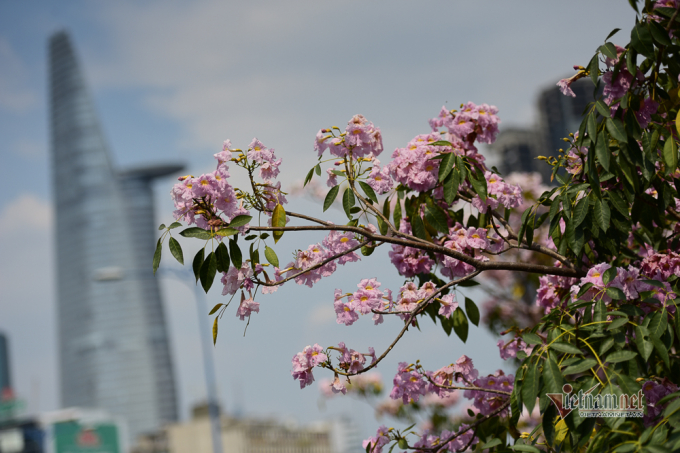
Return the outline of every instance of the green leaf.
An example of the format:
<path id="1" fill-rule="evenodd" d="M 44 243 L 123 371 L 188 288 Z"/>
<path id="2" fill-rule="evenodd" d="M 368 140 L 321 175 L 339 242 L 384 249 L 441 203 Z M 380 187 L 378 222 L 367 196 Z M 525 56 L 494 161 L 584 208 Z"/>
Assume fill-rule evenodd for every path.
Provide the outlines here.
<path id="1" fill-rule="evenodd" d="M 579 227 L 574 227 L 573 221 L 569 220 L 567 223 L 565 232 L 568 243 L 573 252 L 578 256 L 579 256 L 584 244 L 584 235 L 583 230 Z"/>
<path id="2" fill-rule="evenodd" d="M 238 245 L 234 240 L 230 239 L 229 242 L 229 250 L 232 264 L 239 270 L 242 266 L 242 253 Z"/>
<path id="3" fill-rule="evenodd" d="M 211 315 L 213 314 L 220 308 L 224 305 L 223 303 L 219 303 L 215 305 L 209 313 L 209 315 Z"/>
<path id="4" fill-rule="evenodd" d="M 159 231 L 164 230 L 166 228 L 165 224 L 161 224 L 158 228 Z"/>
<path id="5" fill-rule="evenodd" d="M 561 393 L 564 380 L 562 375 L 557 364 L 551 354 L 550 358 L 544 362 L 543 373 L 542 374 L 546 393 Z"/>
<path id="6" fill-rule="evenodd" d="M 467 315 L 469 319 L 475 326 L 479 326 L 480 314 L 479 310 L 474 302 L 470 299 L 466 297 L 465 300 L 465 308 Z"/>
<path id="7" fill-rule="evenodd" d="M 487 197 L 487 182 L 482 172 L 481 171 L 471 174 L 469 180 L 473 187 L 475 191 L 479 196 L 483 203 L 485 202 Z"/>
<path id="8" fill-rule="evenodd" d="M 677 168 L 678 164 L 678 151 L 677 144 L 671 135 L 666 141 L 664 145 L 663 152 L 663 159 L 666 166 L 666 174 L 670 174 Z"/>
<path id="9" fill-rule="evenodd" d="M 382 235 L 386 235 L 388 231 L 389 228 L 387 223 L 380 217 L 376 217 L 376 218 L 378 225 L 379 230 Z"/>
<path id="10" fill-rule="evenodd" d="M 581 373 L 590 369 L 598 364 L 597 360 L 591 358 L 587 358 L 582 360 L 575 364 L 568 367 L 563 370 L 564 375 L 576 374 Z"/>
<path id="11" fill-rule="evenodd" d="M 616 363 L 628 361 L 634 359 L 638 355 L 636 352 L 628 350 L 623 350 L 617 351 L 611 353 L 606 357 L 604 361 L 611 363 Z"/>
<path id="12" fill-rule="evenodd" d="M 281 204 L 277 203 L 272 215 L 272 227 L 286 227 L 286 213 L 284 209 Z M 283 235 L 284 231 L 273 231 L 273 237 L 276 244 Z M 236 267 L 241 267 L 236 265 L 233 259 L 233 251 L 232 254 L 232 261 Z M 230 245 L 230 252 L 231 250 L 231 243 Z M 239 251 L 239 258 L 240 256 L 240 249 Z"/>
<path id="13" fill-rule="evenodd" d="M 607 37 L 606 36 L 605 42 L 607 41 L 619 31 L 622 29 L 616 28 L 612 30 Z"/>
<path id="14" fill-rule="evenodd" d="M 573 221 L 577 228 L 583 221 L 588 213 L 588 209 L 590 205 L 590 197 L 583 197 L 577 204 L 574 210 L 574 214 Z"/>
<path id="15" fill-rule="evenodd" d="M 200 274 L 200 278 L 201 284 L 205 292 L 207 293 L 212 285 L 216 272 L 217 264 L 215 254 L 212 252 L 207 256 L 205 261 L 201 267 Z"/>
<path id="16" fill-rule="evenodd" d="M 605 131 L 601 131 L 598 137 L 595 147 L 595 151 L 597 158 L 599 162 L 605 170 L 605 171 L 609 171 L 610 166 L 610 162 L 611 152 L 608 145 L 608 139 Z"/>
<path id="17" fill-rule="evenodd" d="M 672 44 L 669 34 L 660 24 L 652 20 L 651 19 L 648 23 L 650 30 L 652 38 L 661 45 L 668 46 Z"/>
<path id="18" fill-rule="evenodd" d="M 618 300 L 626 300 L 626 296 L 624 292 L 620 289 L 615 287 L 608 287 L 606 290 L 607 295 L 613 299 Z"/>
<path id="19" fill-rule="evenodd" d="M 607 130 L 612 137 L 618 141 L 622 142 L 627 143 L 627 137 L 623 123 L 617 118 L 607 118 L 605 121 Z"/>
<path id="20" fill-rule="evenodd" d="M 538 448 L 531 445 L 525 444 L 518 444 L 511 446 L 512 451 L 517 451 L 535 453 L 543 453 Z"/>
<path id="21" fill-rule="evenodd" d="M 599 74 L 599 63 L 598 54 L 595 54 L 590 61 L 588 65 L 588 69 L 590 73 L 590 77 L 593 82 L 593 84 L 597 85 Z"/>
<path id="22" fill-rule="evenodd" d="M 393 218 L 395 229 L 399 230 L 402 217 L 401 201 L 397 198 L 393 214 Z"/>
<path id="23" fill-rule="evenodd" d="M 606 118 L 608 118 L 611 116 L 609 107 L 601 100 L 597 100 L 595 104 L 595 106 L 600 115 Z M 599 142 L 599 137 L 598 140 Z"/>
<path id="24" fill-rule="evenodd" d="M 609 191 L 608 194 L 611 202 L 615 209 L 627 218 L 629 218 L 629 213 L 628 204 L 621 197 L 616 191 Z"/>
<path id="25" fill-rule="evenodd" d="M 162 249 L 162 245 L 160 237 L 157 242 L 157 246 L 154 253 L 152 265 L 154 276 L 159 266 L 161 259 Z"/>
<path id="26" fill-rule="evenodd" d="M 667 368 L 670 368 L 669 360 L 668 349 L 658 337 L 650 334 L 649 338 L 651 339 L 654 348 L 659 356 L 663 361 Z"/>
<path id="27" fill-rule="evenodd" d="M 594 112 L 588 115 L 587 128 L 588 133 L 592 143 L 594 144 L 596 142 L 597 138 L 597 123 L 596 118 Z"/>
<path id="28" fill-rule="evenodd" d="M 465 343 L 467 339 L 468 335 L 468 330 L 469 326 L 468 324 L 468 320 L 463 311 L 459 306 L 454 312 L 452 317 L 453 321 L 453 328 L 455 332 L 461 340 Z"/>
<path id="29" fill-rule="evenodd" d="M 481 450 L 485 450 L 490 449 L 499 445 L 504 444 L 502 443 L 504 442 L 497 438 L 495 438 L 482 445 Z"/>
<path id="30" fill-rule="evenodd" d="M 362 181 L 359 181 L 359 185 L 360 185 L 363 191 L 367 196 L 370 199 L 376 203 L 378 203 L 378 200 L 376 195 L 374 191 L 369 184 L 366 183 Z"/>
<path id="31" fill-rule="evenodd" d="M 252 218 L 252 216 L 246 215 L 241 215 L 234 217 L 227 227 L 234 228 L 235 228 L 248 224 Z"/>
<path id="32" fill-rule="evenodd" d="M 429 224 L 439 231 L 443 233 L 448 233 L 449 230 L 447 221 L 447 217 L 444 211 L 436 206 L 432 205 L 428 205 L 425 209 L 425 218 Z"/>
<path id="33" fill-rule="evenodd" d="M 453 152 L 446 154 L 444 154 L 440 164 L 438 178 L 439 182 L 444 181 L 450 173 L 452 171 L 455 159 L 455 154 Z"/>
<path id="34" fill-rule="evenodd" d="M 615 267 L 611 267 L 605 271 L 602 277 L 603 277 L 603 281 L 604 285 L 606 285 L 611 281 L 615 279 L 617 275 L 617 268 Z"/>
<path id="35" fill-rule="evenodd" d="M 361 252 L 363 256 L 369 256 L 375 251 L 375 247 L 370 247 L 366 245 L 365 245 L 361 247 Z"/>
<path id="36" fill-rule="evenodd" d="M 321 176 L 321 169 L 320 164 L 318 164 L 314 167 L 315 173 L 319 176 Z"/>
<path id="37" fill-rule="evenodd" d="M 635 74 L 637 71 L 637 52 L 631 47 L 629 47 L 626 53 L 626 66 L 627 68 L 631 74 Z"/>
<path id="38" fill-rule="evenodd" d="M 170 237 L 169 240 L 169 247 L 172 254 L 179 263 L 183 265 L 184 264 L 183 259 L 183 252 L 181 247 L 178 241 L 172 237 Z"/>
<path id="39" fill-rule="evenodd" d="M 191 237 L 205 240 L 209 240 L 212 236 L 209 231 L 196 227 L 192 227 L 184 230 L 180 232 L 180 236 L 191 238 Z"/>
<path id="40" fill-rule="evenodd" d="M 571 354 L 583 354 L 583 352 L 577 347 L 569 343 L 561 341 L 556 341 L 550 344 L 550 348 L 554 349 L 560 352 Z"/>
<path id="41" fill-rule="evenodd" d="M 195 276 L 195 280 L 197 284 L 200 277 L 200 272 L 202 265 L 204 261 L 204 250 L 202 247 L 196 254 L 194 258 L 192 264 L 192 268 Z"/>
<path id="42" fill-rule="evenodd" d="M 230 259 L 228 251 L 227 246 L 223 242 L 219 244 L 216 250 L 217 270 L 219 272 L 228 272 L 230 265 Z"/>
<path id="43" fill-rule="evenodd" d="M 643 22 L 639 22 L 631 31 L 631 40 L 630 45 L 640 54 L 650 58 L 654 58 L 654 48 L 651 35 L 645 24 Z"/>
<path id="44" fill-rule="evenodd" d="M 216 231 L 215 230 L 215 234 L 220 235 L 218 236 L 226 237 L 238 234 L 239 230 L 232 228 L 223 228 Z"/>
<path id="45" fill-rule="evenodd" d="M 617 50 L 613 43 L 607 42 L 607 43 L 601 46 L 598 50 L 603 54 L 608 57 L 612 59 L 616 59 L 617 57 Z"/>
<path id="46" fill-rule="evenodd" d="M 212 330 L 213 340 L 214 346 L 216 343 L 216 341 L 218 333 L 218 324 L 219 316 L 215 317 Z"/>
<path id="47" fill-rule="evenodd" d="M 642 358 L 647 361 L 652 352 L 654 347 L 652 342 L 650 340 L 648 329 L 642 326 L 637 326 L 635 329 L 635 343 Z"/>
<path id="48" fill-rule="evenodd" d="M 460 171 L 457 168 L 451 171 L 445 180 L 443 189 L 444 191 L 444 199 L 448 204 L 452 204 L 454 200 L 457 195 L 461 179 Z"/>
<path id="49" fill-rule="evenodd" d="M 627 323 L 628 323 L 628 318 L 626 317 L 621 317 L 623 318 L 618 318 L 614 320 L 608 325 L 606 330 L 613 330 L 618 328 L 621 327 Z"/>
<path id="50" fill-rule="evenodd" d="M 412 230 L 414 235 L 419 238 L 427 240 L 427 238 L 426 231 L 424 226 L 423 221 L 420 217 L 416 216 L 414 217 L 413 217 L 411 222 L 412 226 Z"/>
<path id="51" fill-rule="evenodd" d="M 521 389 L 522 400 L 530 414 L 535 405 L 539 390 L 540 378 L 536 364 L 532 365 L 528 362 L 528 368 L 523 380 L 523 383 Z"/>
<path id="52" fill-rule="evenodd" d="M 259 254 L 259 249 L 255 249 L 254 247 L 255 243 L 251 243 L 250 247 L 249 252 L 250 263 L 253 270 L 255 270 L 255 266 L 260 263 Z"/>
<path id="53" fill-rule="evenodd" d="M 305 187 L 311 180 L 313 178 L 314 168 L 313 168 L 309 170 L 308 174 L 307 174 L 303 184 L 303 187 Z"/>
<path id="54" fill-rule="evenodd" d="M 324 212 L 330 208 L 336 199 L 339 192 L 339 186 L 337 185 L 331 188 L 325 198 L 323 205 L 323 210 Z"/>
<path id="55" fill-rule="evenodd" d="M 182 226 L 182 224 L 178 222 L 174 222 L 166 228 L 170 229 L 168 230 L 174 229 L 178 227 Z"/>
<path id="56" fill-rule="evenodd" d="M 265 246 L 265 257 L 269 263 L 278 268 L 279 266 L 279 261 L 277 256 L 274 250 L 267 246 Z"/>
<path id="57" fill-rule="evenodd" d="M 352 215 L 350 211 L 353 206 L 354 206 L 355 202 L 355 198 L 351 188 L 347 188 L 344 192 L 342 201 L 344 210 L 345 210 L 346 214 L 351 221 Z"/>
<path id="58" fill-rule="evenodd" d="M 406 439 L 402 438 L 401 437 L 398 441 L 398 446 L 403 450 L 407 450 L 408 448 L 409 447 L 407 442 Z"/>
<path id="59" fill-rule="evenodd" d="M 543 343 L 541 337 L 534 333 L 530 332 L 526 332 L 521 334 L 523 340 L 528 344 L 538 345 L 542 345 Z"/>
<path id="60" fill-rule="evenodd" d="M 608 230 L 610 221 L 610 210 L 608 204 L 603 198 L 599 200 L 595 200 L 594 205 L 594 211 L 595 219 L 601 229 L 605 232 Z"/>

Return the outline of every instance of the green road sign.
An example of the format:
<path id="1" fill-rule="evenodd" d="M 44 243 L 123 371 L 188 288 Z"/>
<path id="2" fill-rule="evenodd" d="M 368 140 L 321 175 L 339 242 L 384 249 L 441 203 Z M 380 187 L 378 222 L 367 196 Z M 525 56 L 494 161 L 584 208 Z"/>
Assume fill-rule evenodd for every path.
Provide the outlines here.
<path id="1" fill-rule="evenodd" d="M 54 431 L 55 453 L 121 453 L 120 449 L 119 434 L 118 427 L 114 424 L 108 423 L 84 425 L 75 421 L 54 423 Z"/>

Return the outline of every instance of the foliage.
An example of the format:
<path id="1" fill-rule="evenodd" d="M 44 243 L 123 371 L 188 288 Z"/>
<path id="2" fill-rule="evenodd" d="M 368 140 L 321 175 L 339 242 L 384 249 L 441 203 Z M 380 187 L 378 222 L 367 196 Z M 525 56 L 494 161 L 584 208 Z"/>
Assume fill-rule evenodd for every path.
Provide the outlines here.
<path id="1" fill-rule="evenodd" d="M 591 78 L 596 99 L 587 106 L 579 130 L 565 138 L 565 147 L 557 156 L 543 158 L 553 169 L 549 187 L 530 175 L 502 176 L 487 167 L 475 144 L 494 142 L 499 122 L 495 106 L 467 104 L 429 120 L 433 132 L 417 136 L 404 148 L 397 149 L 386 166 L 376 158 L 383 152 L 381 131 L 360 114 L 351 119 L 344 131 L 336 127 L 320 130 L 314 143 L 320 162 L 307 173 L 305 185 L 322 173 L 322 165 L 334 162 L 326 171 L 330 188 L 323 202 L 324 211 L 339 201 L 349 221 L 344 226 L 285 210 L 286 194 L 275 180 L 282 160 L 255 138 L 246 152 L 225 143 L 215 172 L 197 177 L 186 175 L 173 189 L 177 220 L 192 226 L 179 234 L 206 242 L 191 262 L 196 278 L 207 292 L 220 274 L 224 295 L 242 294 L 236 315 L 244 320 L 260 310 L 256 292 L 268 294 L 290 280 L 310 286 L 345 264 L 370 256 L 376 247 L 391 246 L 390 260 L 406 281 L 394 294 L 374 279 L 363 279 L 355 292 L 335 291 L 336 322 L 350 326 L 362 315 L 370 315 L 377 325 L 387 316 L 401 317 L 404 327 L 385 352 L 358 352 L 341 342 L 338 346 L 310 345 L 294 356 L 292 375 L 304 387 L 314 382 L 313 368 L 327 369 L 334 378 L 323 387 L 330 393 L 378 394 L 382 386 L 362 375 L 378 365 L 410 328 L 427 317 L 465 342 L 471 325 L 480 323 L 480 311 L 473 300 L 457 301 L 456 287 L 480 284 L 492 295 L 483 320 L 493 329 L 514 337 L 498 344 L 501 357 L 516 362 L 517 374 L 480 376 L 468 356 L 432 372 L 419 363 L 400 362 L 390 395 L 397 405 L 392 414 L 409 419 L 411 413 L 433 405 L 432 422 L 426 431 L 381 429 L 363 444 L 368 453 L 397 446 L 402 450 L 437 451 L 672 451 L 680 449 L 680 321 L 676 305 L 680 272 L 680 172 L 678 162 L 680 47 L 678 5 L 674 0 L 631 4 L 639 13 L 625 48 L 608 41 L 621 30 L 612 31 L 586 66 L 577 66 L 575 75 L 558 83 L 564 95 L 573 95 L 570 85 L 580 78 Z M 328 231 L 323 242 L 295 252 L 293 261 L 283 266 L 273 247 L 284 233 L 298 231 Z M 251 184 L 247 191 L 228 184 L 230 163 L 247 171 Z M 452 421 L 444 410 L 462 394 L 473 407 Z M 599 402 L 595 417 L 573 408 L 577 396 Z M 154 271 L 160 264 L 162 241 L 178 223 L 164 229 L 154 259 Z M 213 307 L 215 340 L 219 318 L 232 301 Z M 181 263 L 184 259 L 179 242 L 170 236 L 170 251 Z M 602 412 L 616 402 L 631 403 L 611 416 Z M 510 295 L 497 292 L 498 287 L 511 288 Z M 290 226 L 291 217 L 302 224 Z"/>

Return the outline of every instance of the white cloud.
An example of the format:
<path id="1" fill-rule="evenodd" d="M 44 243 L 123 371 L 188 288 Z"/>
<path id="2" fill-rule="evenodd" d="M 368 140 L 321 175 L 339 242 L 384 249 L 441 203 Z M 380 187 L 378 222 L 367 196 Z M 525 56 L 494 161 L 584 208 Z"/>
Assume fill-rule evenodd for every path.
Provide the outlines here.
<path id="1" fill-rule="evenodd" d="M 328 304 L 323 304 L 325 305 L 320 305 L 311 310 L 308 317 L 308 323 L 314 325 L 320 325 L 328 323 L 335 319 L 336 315 L 334 310 L 332 306 Z"/>
<path id="2" fill-rule="evenodd" d="M 29 193 L 24 193 L 6 205 L 0 212 L 0 235 L 4 240 L 9 239 L 9 235 L 19 232 L 36 232 L 42 234 L 51 231 L 53 218 L 53 210 L 51 204 Z"/>

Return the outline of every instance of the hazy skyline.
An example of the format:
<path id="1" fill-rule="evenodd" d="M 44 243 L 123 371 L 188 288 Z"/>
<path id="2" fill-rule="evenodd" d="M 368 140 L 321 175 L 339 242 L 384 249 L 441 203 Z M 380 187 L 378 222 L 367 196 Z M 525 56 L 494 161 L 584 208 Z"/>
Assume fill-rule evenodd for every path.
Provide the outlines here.
<path id="1" fill-rule="evenodd" d="M 0 206 L 0 329 L 10 337 L 13 381 L 19 395 L 28 399 L 32 411 L 58 408 L 52 218 L 48 152 L 46 51 L 48 35 L 63 28 L 70 31 L 115 162 L 120 167 L 167 160 L 186 162 L 194 175 L 213 167 L 212 155 L 226 138 L 243 148 L 256 136 L 283 158 L 282 179 L 285 185 L 301 179 L 316 160 L 311 143 L 318 128 L 344 124 L 354 113 L 361 113 L 382 129 L 387 153 L 428 129 L 427 121 L 445 104 L 451 109 L 466 101 L 498 105 L 501 127 L 531 125 L 534 121 L 534 105 L 538 91 L 572 72 L 572 64 L 586 64 L 612 28 L 631 29 L 634 13 L 625 1 L 551 3 L 431 2 L 384 1 L 370 2 L 287 2 L 133 1 L 16 2 L 0 1 L 0 162 L 4 179 Z M 362 407 L 356 402 L 331 401 L 324 412 L 317 410 L 317 387 L 301 391 L 290 376 L 290 358 L 310 342 L 328 345 L 344 340 L 360 351 L 374 345 L 377 351 L 389 344 L 399 325 L 395 320 L 374 328 L 368 319 L 350 327 L 336 325 L 332 309 L 333 288 L 352 288 L 368 271 L 394 289 L 401 282 L 382 252 L 355 266 L 347 266 L 312 290 L 289 284 L 273 295 L 260 298 L 262 306 L 243 338 L 243 325 L 230 310 L 222 322 L 215 354 L 221 397 L 230 411 L 238 404 L 247 413 L 292 416 L 304 421 Z M 182 415 L 205 394 L 192 294 L 180 284 L 164 278 L 162 285 L 169 317 Z M 493 339 L 477 329 L 464 347 L 426 322 L 422 333 L 412 331 L 379 369 L 388 388 L 399 360 L 421 359 L 435 370 L 466 353 L 487 373 L 500 365 Z M 171 219 L 170 180 L 156 185 L 158 224 Z M 280 257 L 313 240 L 286 235 L 277 248 Z M 295 208 L 322 215 L 320 206 L 303 198 L 293 201 Z M 210 305 L 222 300 L 217 285 L 208 297 Z M 441 347 L 449 348 L 452 354 L 441 363 Z M 341 213 L 326 213 L 329 219 L 341 221 Z M 360 421 L 372 423 L 370 413 Z M 167 250 L 163 265 L 170 265 Z"/>

